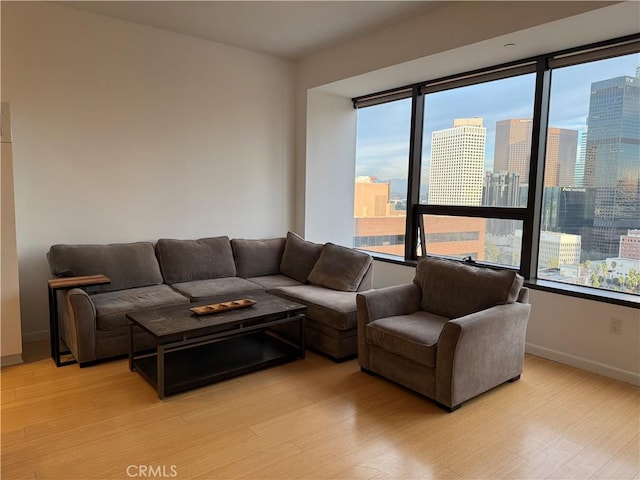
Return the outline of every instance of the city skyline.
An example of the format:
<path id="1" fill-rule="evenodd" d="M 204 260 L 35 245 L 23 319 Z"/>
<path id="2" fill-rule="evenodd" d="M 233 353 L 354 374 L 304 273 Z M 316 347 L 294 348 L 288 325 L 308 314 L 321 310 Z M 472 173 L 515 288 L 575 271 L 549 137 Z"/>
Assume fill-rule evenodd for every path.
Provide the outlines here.
<path id="1" fill-rule="evenodd" d="M 508 83 L 499 85 L 492 82 L 440 92 L 428 95 L 425 101 L 425 126 L 423 138 L 423 172 L 428 170 L 430 161 L 431 131 L 446 129 L 451 125 L 454 118 L 482 117 L 487 131 L 484 171 L 493 171 L 496 123 L 505 120 L 532 117 L 534 82 L 533 74 L 507 79 Z M 407 99 L 372 107 L 361 108 L 358 113 L 358 144 L 356 162 L 356 176 L 375 176 L 382 181 L 397 179 L 406 179 L 409 147 L 411 100 Z M 571 71 L 564 68 L 554 70 L 552 78 L 552 88 L 561 93 L 554 96 L 551 101 L 549 123 L 550 127 L 582 131 L 586 126 L 589 102 L 583 100 L 589 97 L 591 83 L 619 76 L 635 76 L 640 62 L 640 53 L 570 67 Z M 426 185 L 428 180 L 423 173 L 421 184 Z"/>
<path id="2" fill-rule="evenodd" d="M 598 287 L 605 283 L 608 289 L 639 289 L 633 282 L 640 271 L 640 258 L 622 258 L 625 241 L 625 252 L 635 251 L 640 229 L 640 79 L 639 75 L 640 54 L 560 68 L 553 70 L 546 137 L 542 213 L 538 251 L 538 275 L 543 278 Z M 516 86 L 531 80 L 533 75 L 525 75 L 425 95 L 424 146 L 420 183 L 428 186 L 428 196 L 424 197 L 421 187 L 421 202 L 436 205 L 526 207 L 533 124 L 532 116 L 520 115 L 526 108 L 526 102 L 518 102 L 510 111 L 515 115 L 502 117 L 505 111 L 500 101 L 479 115 L 470 116 L 470 103 L 463 100 L 471 92 L 480 98 L 478 104 L 490 102 L 488 91 L 497 88 L 506 96 Z M 437 215 L 424 222 L 427 253 L 470 256 L 475 259 L 516 266 L 520 264 L 522 222 L 494 218 L 478 219 L 483 223 L 473 227 L 467 218 Z M 367 143 L 366 135 L 358 137 L 357 173 L 387 187 L 386 198 L 398 216 L 403 193 L 406 211 L 406 189 L 402 185 L 408 177 L 408 120 L 404 117 L 405 138 L 394 137 L 389 115 L 381 115 L 380 124 L 390 127 L 382 143 Z M 380 219 L 359 217 L 358 222 L 377 227 L 358 239 L 362 247 L 402 250 L 405 230 L 399 224 L 389 231 Z M 393 110 L 400 115 L 411 105 L 409 99 L 376 106 L 378 115 Z M 376 159 L 371 150 L 381 144 L 385 147 L 377 152 L 379 161 L 385 154 L 391 165 L 371 171 L 372 167 L 381 166 L 374 161 L 359 163 L 362 158 Z M 609 67 L 622 65 L 621 59 L 626 60 L 627 72 L 618 76 Z M 575 97 L 577 91 L 579 96 L 572 108 L 566 108 L 562 99 Z M 461 116 L 447 117 L 462 106 Z M 462 240 L 475 242 L 462 247 Z M 390 176 L 398 166 L 398 177 Z M 529 94 L 520 92 L 520 101 Z M 447 222 L 432 231 L 440 221 Z M 582 120 L 576 121 L 576 111 Z M 444 113 L 443 105 L 450 106 Z"/>

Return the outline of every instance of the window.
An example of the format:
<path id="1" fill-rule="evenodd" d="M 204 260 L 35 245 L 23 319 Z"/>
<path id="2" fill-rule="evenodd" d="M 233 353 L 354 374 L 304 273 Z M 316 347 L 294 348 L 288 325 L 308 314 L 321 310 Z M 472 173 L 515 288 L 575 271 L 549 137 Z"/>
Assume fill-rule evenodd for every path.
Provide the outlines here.
<path id="1" fill-rule="evenodd" d="M 411 98 L 404 98 L 362 109 L 358 112 L 354 210 L 354 247 L 374 252 L 404 257 L 407 199 L 407 185 L 411 115 Z"/>
<path id="2" fill-rule="evenodd" d="M 355 246 L 414 260 L 424 253 L 455 258 L 470 257 L 478 262 L 519 270 L 524 276 L 640 295 L 640 65 L 640 34 L 445 78 L 353 99 L 358 112 L 357 175 L 374 185 L 366 209 L 382 215 L 363 216 L 356 213 Z M 387 223 L 368 230 L 357 222 L 374 223 L 373 217 Z M 393 175 L 377 173 L 393 166 Z M 366 158 L 375 151 L 376 161 Z M 387 148 L 392 144 L 403 148 Z"/>
<path id="3" fill-rule="evenodd" d="M 640 54 L 630 54 L 612 58 L 558 68 L 552 71 L 548 132 L 548 143 L 545 164 L 542 217 L 537 272 L 539 278 L 623 292 L 640 293 L 640 255 L 628 247 L 640 234 Z"/>

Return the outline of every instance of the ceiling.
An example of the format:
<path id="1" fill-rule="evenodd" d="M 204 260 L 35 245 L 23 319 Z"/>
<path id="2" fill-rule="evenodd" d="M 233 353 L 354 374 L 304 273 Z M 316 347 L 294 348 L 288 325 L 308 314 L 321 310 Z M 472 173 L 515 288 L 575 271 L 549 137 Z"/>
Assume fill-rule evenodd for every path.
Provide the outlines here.
<path id="1" fill-rule="evenodd" d="M 367 34 L 378 29 L 450 3 L 445 1 L 270 1 L 63 1 L 57 3 L 74 8 L 230 45 L 259 52 L 295 60 L 346 40 Z"/>

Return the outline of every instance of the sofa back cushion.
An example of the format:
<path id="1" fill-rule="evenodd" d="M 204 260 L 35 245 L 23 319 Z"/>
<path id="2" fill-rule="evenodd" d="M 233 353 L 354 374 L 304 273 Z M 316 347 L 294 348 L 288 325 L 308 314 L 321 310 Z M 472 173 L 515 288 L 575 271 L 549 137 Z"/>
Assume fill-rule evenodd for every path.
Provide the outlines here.
<path id="1" fill-rule="evenodd" d="M 294 233 L 288 232 L 280 266 L 280 272 L 300 282 L 306 283 L 309 275 L 316 263 L 321 253 L 323 246 L 303 239 Z"/>
<path id="2" fill-rule="evenodd" d="M 328 288 L 335 290 L 353 292 L 357 291 L 362 280 L 373 261 L 372 257 L 367 254 L 345 247 L 330 243 L 326 243 L 323 247 L 319 258 L 309 275 L 308 279 L 311 284 Z"/>
<path id="3" fill-rule="evenodd" d="M 454 261 L 429 257 L 421 258 L 417 265 L 414 283 L 420 287 L 422 292 L 421 308 L 426 311 L 450 318 L 456 318 L 501 304 L 514 303 L 517 299 L 523 284 L 523 278 L 515 272 L 510 270 L 497 270 L 469 265 Z"/>
<path id="4" fill-rule="evenodd" d="M 232 239 L 231 242 L 238 277 L 247 278 L 280 274 L 280 266 L 285 245 L 285 238 L 255 240 L 251 239 Z"/>
<path id="5" fill-rule="evenodd" d="M 157 241 L 156 248 L 158 257 L 165 282 L 169 284 L 183 282 L 236 276 L 236 271 L 231 244 L 227 235 L 218 237 L 206 238 L 194 240 L 161 239 Z"/>
<path id="6" fill-rule="evenodd" d="M 155 285 L 163 283 L 161 272 L 155 253 L 153 244 L 148 242 L 135 242 L 118 244 L 52 245 L 47 255 L 51 273 L 55 276 L 62 277 L 104 274 L 111 279 L 111 283 L 98 286 L 86 287 L 88 293 L 99 293 Z"/>

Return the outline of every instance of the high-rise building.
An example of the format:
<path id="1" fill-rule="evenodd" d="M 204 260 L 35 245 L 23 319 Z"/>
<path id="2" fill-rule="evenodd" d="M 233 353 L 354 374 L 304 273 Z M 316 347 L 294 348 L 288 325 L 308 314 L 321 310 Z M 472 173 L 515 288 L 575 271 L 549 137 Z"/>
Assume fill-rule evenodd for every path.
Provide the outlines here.
<path id="1" fill-rule="evenodd" d="M 574 171 L 574 187 L 582 187 L 584 183 L 585 161 L 587 144 L 586 145 L 587 137 L 587 127 L 580 130 L 579 137 L 580 138 L 579 145 L 579 155 L 577 160 Z"/>
<path id="2" fill-rule="evenodd" d="M 519 198 L 519 174 L 505 171 L 485 172 L 482 205 L 487 206 L 494 206 L 509 207 L 518 206 Z"/>
<path id="3" fill-rule="evenodd" d="M 523 183 L 528 183 L 529 166 L 531 151 L 532 119 L 509 119 L 496 122 L 494 161 L 493 171 L 506 171 L 517 174 Z"/>
<path id="4" fill-rule="evenodd" d="M 521 182 L 528 183 L 529 168 L 531 151 L 532 119 L 509 119 L 496 122 L 494 162 L 494 171 L 506 171 L 518 174 Z M 547 145 L 544 182 L 544 186 L 574 186 L 578 131 L 553 127 L 549 127 L 547 134 Z"/>
<path id="5" fill-rule="evenodd" d="M 596 191 L 593 236 L 593 249 L 605 257 L 618 255 L 620 237 L 630 229 L 637 229 L 640 225 L 640 77 L 620 76 L 591 84 L 591 90 L 588 119 L 588 128 L 584 180 L 585 187 L 595 187 Z"/>
<path id="6" fill-rule="evenodd" d="M 569 187 L 574 186 L 576 156 L 577 152 L 578 131 L 553 127 L 549 127 L 547 133 L 547 141 L 546 156 L 544 178 L 544 186 L 565 186 Z"/>
<path id="7" fill-rule="evenodd" d="M 582 249 L 590 252 L 592 248 L 592 234 L 596 188 L 562 187 L 544 187 L 541 221 L 541 230 L 545 231 L 571 234 L 580 236 Z"/>
<path id="8" fill-rule="evenodd" d="M 520 195 L 519 175 L 515 173 L 503 172 L 486 172 L 484 182 L 482 205 L 485 206 L 508 207 L 514 207 L 519 205 Z M 499 235 L 508 235 L 513 234 L 520 222 L 501 219 L 487 219 L 486 229 L 488 234 Z"/>
<path id="9" fill-rule="evenodd" d="M 429 204 L 450 205 L 479 206 L 482 200 L 483 176 L 485 152 L 486 134 L 482 118 L 470 118 L 466 119 L 454 119 L 454 127 L 432 132 L 431 152 L 428 200 Z"/>

